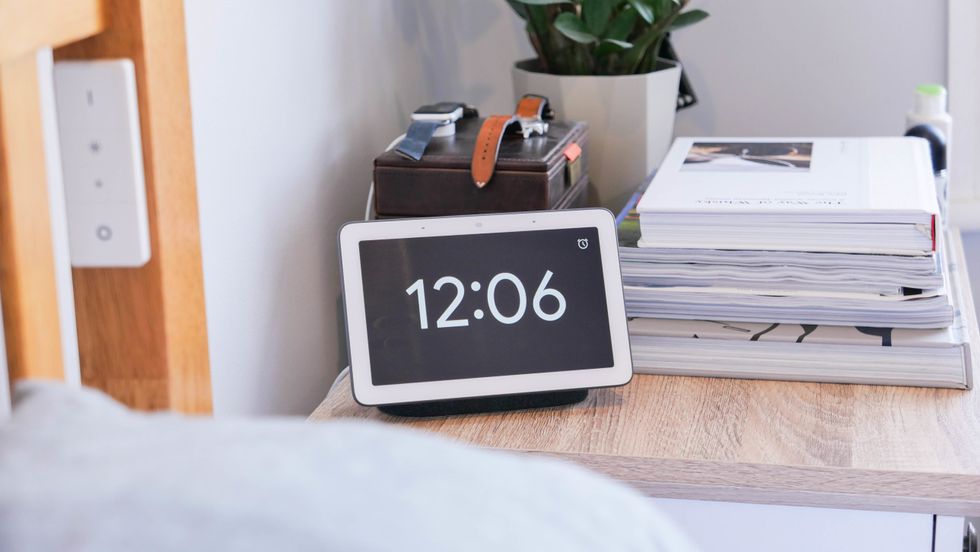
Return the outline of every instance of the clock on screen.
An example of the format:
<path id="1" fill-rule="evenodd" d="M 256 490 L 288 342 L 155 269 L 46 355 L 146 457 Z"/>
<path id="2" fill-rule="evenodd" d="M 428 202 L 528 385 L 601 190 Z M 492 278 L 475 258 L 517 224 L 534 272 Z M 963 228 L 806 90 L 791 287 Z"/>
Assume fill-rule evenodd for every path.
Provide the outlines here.
<path id="1" fill-rule="evenodd" d="M 599 237 L 596 227 L 574 227 L 561 229 L 369 240 L 359 242 L 360 261 L 372 385 L 380 386 L 398 384 L 602 368 L 614 365 Z"/>

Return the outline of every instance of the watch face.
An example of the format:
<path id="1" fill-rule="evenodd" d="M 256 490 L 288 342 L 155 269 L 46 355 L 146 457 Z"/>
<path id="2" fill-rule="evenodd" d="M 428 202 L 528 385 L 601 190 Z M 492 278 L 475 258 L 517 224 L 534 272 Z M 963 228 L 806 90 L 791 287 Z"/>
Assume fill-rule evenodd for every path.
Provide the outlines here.
<path id="1" fill-rule="evenodd" d="M 450 115 L 457 110 L 465 107 L 464 104 L 457 102 L 439 102 L 439 103 L 422 106 L 415 110 L 413 114 L 422 115 Z"/>
<path id="2" fill-rule="evenodd" d="M 603 368 L 613 366 L 613 353 L 598 231 L 595 227 L 361 241 L 359 245 L 372 383 L 377 386 L 409 383 Z"/>

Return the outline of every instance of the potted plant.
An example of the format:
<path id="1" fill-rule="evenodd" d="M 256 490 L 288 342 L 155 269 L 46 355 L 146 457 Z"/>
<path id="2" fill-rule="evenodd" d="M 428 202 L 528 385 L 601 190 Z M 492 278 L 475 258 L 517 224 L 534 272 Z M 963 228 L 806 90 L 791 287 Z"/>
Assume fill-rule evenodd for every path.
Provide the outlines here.
<path id="1" fill-rule="evenodd" d="M 515 96 L 531 93 L 547 95 L 562 118 L 589 122 L 589 174 L 598 195 L 595 201 L 617 212 L 647 174 L 659 165 L 671 143 L 681 71 L 680 64 L 657 57 L 668 33 L 703 20 L 709 14 L 699 9 L 686 10 L 689 0 L 507 0 L 513 9 L 526 23 L 527 34 L 538 58 L 517 62 L 512 72 Z"/>

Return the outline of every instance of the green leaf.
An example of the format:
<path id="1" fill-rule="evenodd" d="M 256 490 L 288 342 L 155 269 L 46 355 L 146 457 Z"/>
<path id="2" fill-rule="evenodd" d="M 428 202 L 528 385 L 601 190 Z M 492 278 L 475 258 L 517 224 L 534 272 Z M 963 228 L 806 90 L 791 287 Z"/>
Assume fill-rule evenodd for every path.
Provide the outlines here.
<path id="1" fill-rule="evenodd" d="M 627 49 L 632 48 L 633 44 L 627 41 L 611 39 L 603 39 L 602 43 L 606 44 L 610 44 L 616 46 L 619 51 Z"/>
<path id="2" fill-rule="evenodd" d="M 602 35 L 609 23 L 612 13 L 612 0 L 583 0 L 582 7 L 582 15 L 589 32 L 596 36 Z"/>
<path id="3" fill-rule="evenodd" d="M 674 0 L 647 0 L 655 14 L 655 18 L 658 20 L 663 20 L 667 18 L 672 17 L 680 10 L 682 9 L 682 5 Z"/>
<path id="4" fill-rule="evenodd" d="M 649 24 L 653 23 L 654 19 L 654 12 L 651 6 L 644 0 L 628 0 L 629 3 L 644 21 Z"/>
<path id="5" fill-rule="evenodd" d="M 603 39 L 600 44 L 596 49 L 595 53 L 597 57 L 603 57 L 610 54 L 624 51 L 633 47 L 633 44 L 621 40 Z"/>
<path id="6" fill-rule="evenodd" d="M 568 12 L 564 12 L 554 19 L 554 27 L 563 35 L 573 41 L 584 44 L 594 43 L 598 41 L 597 37 L 589 33 L 588 29 L 582 20 L 575 16 L 575 14 Z"/>
<path id="7" fill-rule="evenodd" d="M 563 4 L 569 4 L 573 3 L 569 0 L 514 0 L 514 1 L 525 4 L 534 5 L 540 5 Z"/>
<path id="8" fill-rule="evenodd" d="M 672 23 L 669 29 L 671 31 L 679 29 L 700 22 L 709 16 L 709 14 L 703 10 L 695 9 L 679 14 Z"/>
<path id="9" fill-rule="evenodd" d="M 615 17 L 608 27 L 604 36 L 608 39 L 613 40 L 626 40 L 631 33 L 635 25 L 637 17 L 637 11 L 628 6 Z"/>
<path id="10" fill-rule="evenodd" d="M 624 54 L 624 62 L 627 68 L 626 74 L 633 74 L 639 71 L 644 57 L 651 46 L 661 40 L 664 34 L 664 28 L 670 21 L 670 19 L 665 19 L 645 29 L 634 41 L 634 47 Z"/>

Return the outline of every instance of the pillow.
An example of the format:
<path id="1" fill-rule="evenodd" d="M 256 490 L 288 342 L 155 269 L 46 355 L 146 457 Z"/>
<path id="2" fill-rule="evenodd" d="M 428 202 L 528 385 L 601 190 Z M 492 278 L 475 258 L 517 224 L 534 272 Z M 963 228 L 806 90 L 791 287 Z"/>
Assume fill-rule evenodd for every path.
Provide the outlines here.
<path id="1" fill-rule="evenodd" d="M 102 394 L 51 383 L 28 382 L 17 386 L 12 420 L 0 426 L 0 550 L 64 551 L 251 550 L 379 551 L 392 549 L 430 551 L 503 551 L 691 550 L 695 549 L 641 494 L 574 465 L 528 455 L 488 451 L 459 444 L 425 433 L 363 421 L 340 421 L 318 424 L 295 419 L 211 419 L 131 412 Z"/>

